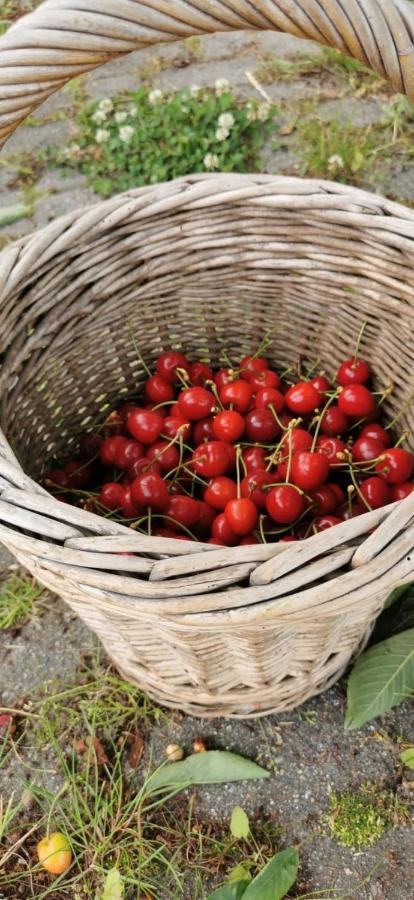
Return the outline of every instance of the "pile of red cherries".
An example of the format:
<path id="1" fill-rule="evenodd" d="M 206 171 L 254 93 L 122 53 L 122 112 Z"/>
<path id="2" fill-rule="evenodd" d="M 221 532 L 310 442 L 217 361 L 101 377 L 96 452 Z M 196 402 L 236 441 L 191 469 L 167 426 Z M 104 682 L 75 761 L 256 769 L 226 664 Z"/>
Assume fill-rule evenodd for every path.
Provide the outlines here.
<path id="1" fill-rule="evenodd" d="M 413 491 L 414 454 L 402 446 L 408 435 L 396 441 L 391 429 L 395 423 L 381 422 L 381 406 L 388 392 L 378 395 L 371 388 L 371 372 L 368 363 L 357 354 L 340 365 L 333 383 L 322 374 L 293 375 L 291 370 L 279 375 L 262 355 L 245 356 L 237 367 L 224 366 L 215 371 L 203 361 L 190 362 L 180 351 L 161 352 L 152 375 L 149 371 L 139 403 L 122 402 L 99 429 L 82 437 L 76 457 L 45 472 L 43 483 L 57 498 L 125 523 L 145 534 L 205 542 L 226 546 L 298 540 L 408 496 Z"/>

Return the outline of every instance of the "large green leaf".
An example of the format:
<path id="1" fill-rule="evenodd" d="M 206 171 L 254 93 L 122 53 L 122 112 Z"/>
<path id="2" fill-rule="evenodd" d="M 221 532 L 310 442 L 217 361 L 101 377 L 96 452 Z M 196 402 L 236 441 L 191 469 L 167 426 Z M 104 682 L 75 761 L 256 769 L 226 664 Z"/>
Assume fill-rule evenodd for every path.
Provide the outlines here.
<path id="1" fill-rule="evenodd" d="M 253 881 L 249 885 L 243 895 L 243 900 L 282 900 L 296 881 L 299 864 L 299 856 L 297 850 L 291 848 L 280 852 L 274 856 Z"/>
<path id="2" fill-rule="evenodd" d="M 226 884 L 220 887 L 211 894 L 206 900 L 240 900 L 240 898 L 244 897 L 246 889 L 250 882 L 246 880 L 247 881 L 240 881 L 230 884 Z"/>
<path id="3" fill-rule="evenodd" d="M 367 721 L 380 715 L 390 709 L 409 696 L 414 693 L 414 628 L 394 636 L 372 647 L 358 658 L 348 681 L 348 707 L 345 724 L 346 728 L 353 729 L 360 727 Z"/>
<path id="4" fill-rule="evenodd" d="M 161 789 L 168 788 L 183 788 L 195 784 L 205 784 L 231 782 L 242 780 L 259 779 L 269 778 L 269 773 L 255 763 L 236 754 L 225 751 L 205 751 L 207 752 L 193 754 L 183 761 L 168 764 L 154 772 L 147 781 L 145 792 L 151 794 Z"/>
<path id="5" fill-rule="evenodd" d="M 410 628 L 414 628 L 414 585 L 410 584 L 396 589 L 392 592 L 382 613 L 379 617 L 376 623 L 371 640 L 371 644 L 376 644 Z"/>

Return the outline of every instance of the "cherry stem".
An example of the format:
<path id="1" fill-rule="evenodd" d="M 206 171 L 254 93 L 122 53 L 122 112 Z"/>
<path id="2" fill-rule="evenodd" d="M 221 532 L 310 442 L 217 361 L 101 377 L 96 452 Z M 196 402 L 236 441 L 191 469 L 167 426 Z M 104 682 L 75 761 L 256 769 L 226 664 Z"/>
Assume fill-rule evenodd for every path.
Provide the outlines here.
<path id="1" fill-rule="evenodd" d="M 148 536 L 152 536 L 152 510 L 150 506 L 149 505 L 147 509 L 148 529 Z"/>
<path id="2" fill-rule="evenodd" d="M 183 369 L 179 367 L 175 368 L 175 373 L 180 383 L 184 388 L 188 388 L 190 379 L 188 373 Z"/>
<path id="3" fill-rule="evenodd" d="M 367 320 L 365 320 L 362 325 L 358 334 L 355 346 L 355 352 L 354 359 L 357 359 L 360 347 L 360 346 L 364 331 L 367 325 Z"/>
<path id="4" fill-rule="evenodd" d="M 329 395 L 328 399 L 325 405 L 319 413 L 316 422 L 317 422 L 315 430 L 311 447 L 311 452 L 315 451 L 316 444 L 319 434 L 323 418 L 326 412 L 332 404 L 337 398 L 340 390 L 336 390 L 336 391 Z"/>
<path id="5" fill-rule="evenodd" d="M 138 359 L 141 363 L 148 377 L 152 377 L 152 374 L 149 368 L 145 362 L 139 349 L 136 341 L 131 322 L 129 322 L 128 327 L 129 327 L 131 342 L 133 346 L 134 351 L 136 354 Z"/>
<path id="6" fill-rule="evenodd" d="M 408 440 L 412 433 L 407 431 L 402 433 L 402 434 L 398 440 L 394 445 L 394 449 L 399 447 L 401 444 Z"/>
<path id="7" fill-rule="evenodd" d="M 259 521 L 259 531 L 262 542 L 262 543 L 266 544 L 267 542 L 263 526 L 264 516 L 260 514 Z"/>
<path id="8" fill-rule="evenodd" d="M 240 445 L 237 445 L 236 450 L 236 467 L 237 489 L 237 498 L 240 499 L 240 460 L 242 453 L 242 451 Z"/>
<path id="9" fill-rule="evenodd" d="M 218 405 L 220 410 L 224 410 L 224 406 L 221 400 L 220 399 L 216 383 L 214 381 L 208 380 L 207 380 L 205 384 L 209 387 Z"/>
<path id="10" fill-rule="evenodd" d="M 358 495 L 362 502 L 369 511 L 372 511 L 372 508 L 368 501 L 365 497 L 361 491 L 359 486 L 356 480 L 353 468 L 351 463 L 349 463 L 349 471 L 352 482 L 354 487 L 358 494 Z"/>
<path id="11" fill-rule="evenodd" d="M 403 404 L 400 410 L 396 416 L 385 426 L 385 430 L 389 430 L 393 428 L 393 427 L 399 420 L 406 410 L 412 403 L 414 399 L 414 391 L 412 391 L 405 402 Z"/>

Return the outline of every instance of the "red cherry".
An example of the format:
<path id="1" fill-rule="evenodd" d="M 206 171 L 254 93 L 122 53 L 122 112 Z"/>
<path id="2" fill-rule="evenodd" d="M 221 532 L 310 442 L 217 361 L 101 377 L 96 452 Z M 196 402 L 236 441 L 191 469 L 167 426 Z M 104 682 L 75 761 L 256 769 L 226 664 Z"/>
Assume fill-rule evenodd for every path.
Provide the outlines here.
<path id="1" fill-rule="evenodd" d="M 374 423 L 369 423 L 363 426 L 362 431 L 361 429 L 360 437 L 369 437 L 379 441 L 383 445 L 384 449 L 390 447 L 392 443 L 392 439 L 390 433 L 384 428 L 380 424 L 373 422 Z"/>
<path id="2" fill-rule="evenodd" d="M 310 493 L 315 505 L 315 510 L 318 516 L 330 515 L 336 511 L 344 498 L 341 490 L 342 497 L 340 499 L 334 488 L 329 484 L 325 484 Z"/>
<path id="3" fill-rule="evenodd" d="M 99 456 L 101 446 L 103 442 L 103 437 L 99 434 L 90 433 L 85 435 L 81 440 L 79 446 L 79 454 L 82 460 L 89 462 L 97 456 Z"/>
<path id="4" fill-rule="evenodd" d="M 301 515 L 305 508 L 305 503 L 302 494 L 292 485 L 287 484 L 285 485 L 280 485 L 270 490 L 266 502 L 266 508 L 270 517 L 279 524 L 291 524 Z"/>
<path id="5" fill-rule="evenodd" d="M 285 535 L 279 539 L 279 543 L 282 542 L 296 542 L 298 539 L 299 538 L 293 535 Z"/>
<path id="6" fill-rule="evenodd" d="M 391 499 L 393 502 L 402 500 L 409 496 L 413 492 L 414 488 L 414 484 L 411 482 L 405 482 L 400 484 L 392 486 L 391 491 Z"/>
<path id="7" fill-rule="evenodd" d="M 245 356 L 241 361 L 239 369 L 240 373 L 240 377 L 249 381 L 253 377 L 264 370 L 268 369 L 268 363 L 266 359 L 259 357 Z"/>
<path id="8" fill-rule="evenodd" d="M 142 443 L 132 439 L 126 439 L 125 443 L 117 449 L 115 456 L 115 465 L 119 468 L 126 469 L 137 460 L 143 458 L 145 455 L 145 449 Z"/>
<path id="9" fill-rule="evenodd" d="M 131 464 L 128 467 L 127 473 L 130 479 L 134 480 L 138 475 L 150 472 L 154 472 L 161 475 L 162 471 L 162 468 L 158 460 L 151 460 L 146 457 L 143 457 L 136 460 Z"/>
<path id="10" fill-rule="evenodd" d="M 192 386 L 204 386 L 207 381 L 213 381 L 213 370 L 205 363 L 198 361 L 189 364 L 188 369 Z"/>
<path id="11" fill-rule="evenodd" d="M 277 389 L 280 385 L 280 378 L 277 373 L 272 370 L 267 369 L 250 376 L 249 382 L 254 391 L 265 389 Z"/>
<path id="12" fill-rule="evenodd" d="M 192 458 L 192 464 L 194 471 L 200 475 L 203 475 L 209 478 L 225 474 L 231 467 L 230 457 L 227 445 L 223 442 L 217 441 L 211 441 L 200 445 L 193 451 Z"/>
<path id="13" fill-rule="evenodd" d="M 248 410 L 252 398 L 253 390 L 250 384 L 246 381 L 241 379 L 234 380 L 236 381 L 226 383 L 221 389 L 219 393 L 220 399 L 224 406 L 232 404 L 235 410 L 240 413 L 244 413 Z"/>
<path id="14" fill-rule="evenodd" d="M 376 509 L 384 506 L 391 502 L 391 490 L 389 486 L 383 478 L 373 476 L 363 481 L 360 485 L 360 492 L 368 502 L 372 509 Z"/>
<path id="15" fill-rule="evenodd" d="M 335 493 L 338 499 L 339 504 L 343 504 L 345 501 L 345 494 L 341 487 L 335 483 L 333 483 L 335 482 L 329 483 L 329 488 Z"/>
<path id="16" fill-rule="evenodd" d="M 85 489 L 90 485 L 92 478 L 92 469 L 90 465 L 79 460 L 65 464 L 64 470 L 69 479 L 69 486 L 75 489 Z"/>
<path id="17" fill-rule="evenodd" d="M 214 440 L 214 430 L 213 425 L 214 421 L 213 417 L 210 417 L 201 419 L 194 424 L 193 429 L 193 441 L 196 446 L 205 442 L 206 441 Z"/>
<path id="18" fill-rule="evenodd" d="M 120 488 L 122 492 L 121 497 L 121 505 L 125 518 L 135 519 L 140 515 L 139 510 L 136 505 L 132 498 L 131 490 L 131 486 L 126 486 L 122 487 L 120 484 Z"/>
<path id="19" fill-rule="evenodd" d="M 187 443 L 191 436 L 191 426 L 188 422 L 186 423 L 181 417 L 175 416 L 169 416 L 164 419 L 162 430 L 162 436 L 171 439 L 181 435 L 184 441 Z"/>
<path id="20" fill-rule="evenodd" d="M 198 520 L 194 527 L 196 534 L 203 538 L 210 534 L 212 524 L 216 516 L 216 510 L 206 502 L 203 500 L 198 500 L 199 508 L 199 515 Z"/>
<path id="21" fill-rule="evenodd" d="M 265 469 L 252 472 L 243 478 L 241 482 L 241 497 L 250 498 L 258 509 L 265 509 L 268 491 L 263 489 L 265 485 L 269 485 L 275 482 L 275 476 Z"/>
<path id="22" fill-rule="evenodd" d="M 314 524 L 315 531 L 320 532 L 328 529 L 343 522 L 344 520 L 343 518 L 331 515 L 325 515 L 315 519 Z"/>
<path id="23" fill-rule="evenodd" d="M 253 534 L 251 534 L 244 536 L 239 542 L 239 546 L 243 546 L 254 545 L 261 543 L 260 542 L 257 537 Z"/>
<path id="24" fill-rule="evenodd" d="M 181 353 L 177 351 L 166 351 L 158 357 L 156 365 L 156 370 L 159 375 L 172 384 L 174 384 L 177 380 L 176 370 L 178 368 L 188 372 L 189 368 L 189 363 L 185 356 Z"/>
<path id="25" fill-rule="evenodd" d="M 122 421 L 125 428 L 126 428 L 126 424 L 129 413 L 133 411 L 136 407 L 135 403 L 130 402 L 126 402 L 121 404 L 117 410 L 117 414 Z"/>
<path id="26" fill-rule="evenodd" d="M 155 374 L 148 379 L 145 385 L 145 393 L 149 401 L 155 404 L 167 402 L 174 399 L 175 392 L 172 384 L 159 374 Z"/>
<path id="27" fill-rule="evenodd" d="M 320 394 L 324 394 L 333 388 L 329 381 L 325 376 L 321 375 L 317 375 L 311 379 L 311 384 L 317 389 Z"/>
<path id="28" fill-rule="evenodd" d="M 283 411 L 285 404 L 285 400 L 283 394 L 275 388 L 269 387 L 265 387 L 257 391 L 255 404 L 258 409 L 262 409 L 273 408 L 278 413 Z"/>
<path id="29" fill-rule="evenodd" d="M 194 539 L 188 534 L 181 534 L 173 530 L 173 528 L 163 528 L 161 527 L 154 531 L 154 536 L 164 537 L 176 540 L 188 540 L 190 541 Z"/>
<path id="30" fill-rule="evenodd" d="M 350 425 L 350 419 L 343 412 L 337 404 L 334 404 L 327 409 L 322 417 L 321 424 L 321 432 L 326 435 L 334 436 L 342 434 L 348 430 Z"/>
<path id="31" fill-rule="evenodd" d="M 219 476 L 210 480 L 209 484 L 204 493 L 204 499 L 210 506 L 217 510 L 224 511 L 226 505 L 231 499 L 235 499 L 237 496 L 237 486 L 234 480 L 226 476 Z"/>
<path id="32" fill-rule="evenodd" d="M 250 533 L 254 528 L 257 522 L 257 508 L 251 499 L 245 498 L 237 498 L 229 501 L 225 508 L 225 517 L 228 524 L 232 531 L 239 536 L 244 536 Z"/>
<path id="33" fill-rule="evenodd" d="M 66 472 L 62 469 L 51 469 L 44 473 L 43 482 L 46 488 L 52 492 L 54 492 L 56 488 L 69 488 L 69 478 Z"/>
<path id="34" fill-rule="evenodd" d="M 282 445 L 284 453 L 293 453 L 302 450 L 308 450 L 312 446 L 313 438 L 311 434 L 304 429 L 294 427 L 288 429 L 282 440 Z"/>
<path id="35" fill-rule="evenodd" d="M 168 524 L 173 530 L 181 525 L 191 529 L 195 525 L 198 520 L 200 510 L 199 507 L 199 501 L 191 497 L 182 495 L 175 495 L 170 497 L 168 505 L 165 510 L 165 515 L 170 520 L 175 522 L 169 521 Z"/>
<path id="36" fill-rule="evenodd" d="M 187 421 L 196 421 L 204 418 L 210 415 L 215 405 L 215 399 L 213 394 L 209 391 L 202 387 L 191 387 L 182 391 L 178 399 L 178 407 L 183 418 Z"/>
<path id="37" fill-rule="evenodd" d="M 342 517 L 346 521 L 352 519 L 367 512 L 367 507 L 361 503 L 354 502 L 350 509 L 349 504 L 340 510 Z"/>
<path id="38" fill-rule="evenodd" d="M 384 446 L 376 439 L 369 437 L 359 437 L 355 442 L 352 448 L 352 457 L 355 462 L 360 462 L 371 461 L 380 457 L 384 450 Z"/>
<path id="39" fill-rule="evenodd" d="M 227 368 L 221 368 L 215 373 L 214 377 L 214 381 L 219 392 L 220 393 L 225 384 L 227 384 L 235 380 L 236 376 L 234 370 Z"/>
<path id="40" fill-rule="evenodd" d="M 242 452 L 242 457 L 245 468 L 246 466 L 247 473 L 259 470 L 262 470 L 266 468 L 266 464 L 265 459 L 267 451 L 260 447 L 245 447 Z"/>
<path id="41" fill-rule="evenodd" d="M 161 433 L 163 425 L 163 418 L 158 411 L 143 409 L 137 407 L 130 412 L 127 418 L 127 428 L 130 434 L 137 440 L 145 445 L 149 445 L 156 441 Z"/>
<path id="42" fill-rule="evenodd" d="M 339 367 L 337 373 L 337 381 L 341 386 L 352 385 L 360 385 L 364 384 L 369 380 L 371 372 L 368 363 L 362 359 L 356 357 L 345 360 Z"/>
<path id="43" fill-rule="evenodd" d="M 330 468 L 329 462 L 326 456 L 317 452 L 307 451 L 301 451 L 293 455 L 291 467 L 291 478 L 294 484 L 306 491 L 314 490 L 322 485 L 328 477 Z"/>
<path id="44" fill-rule="evenodd" d="M 307 382 L 301 381 L 290 387 L 285 396 L 285 400 L 286 404 L 291 411 L 301 415 L 306 415 L 312 413 L 320 406 L 323 401 L 323 397 L 311 382 Z"/>
<path id="45" fill-rule="evenodd" d="M 102 444 L 100 450 L 100 459 L 103 465 L 107 466 L 116 464 L 116 459 L 128 443 L 128 438 L 118 435 L 114 435 L 105 439 Z"/>
<path id="46" fill-rule="evenodd" d="M 170 496 L 166 484 L 162 477 L 153 471 L 149 473 L 139 475 L 131 485 L 131 498 L 134 504 L 141 507 L 150 507 L 157 510 L 163 511 L 169 506 Z"/>
<path id="47" fill-rule="evenodd" d="M 122 507 L 124 496 L 124 492 L 122 487 L 119 483 L 113 482 L 109 482 L 102 485 L 98 498 L 98 502 L 107 509 L 114 510 Z"/>
<path id="48" fill-rule="evenodd" d="M 316 448 L 316 452 L 325 455 L 331 465 L 336 465 L 343 464 L 345 458 L 344 454 L 347 449 L 346 444 L 338 438 L 333 438 L 326 436 L 322 436 L 317 439 Z"/>
<path id="49" fill-rule="evenodd" d="M 239 536 L 232 530 L 223 511 L 216 517 L 212 525 L 211 532 L 212 537 L 210 542 L 221 544 L 227 546 L 232 546 L 236 545 Z"/>
<path id="50" fill-rule="evenodd" d="M 374 395 L 363 384 L 349 384 L 343 388 L 338 397 L 338 405 L 344 414 L 352 417 L 363 418 L 374 412 L 376 407 Z"/>
<path id="51" fill-rule="evenodd" d="M 214 434 L 216 439 L 228 442 L 234 442 L 240 439 L 244 431 L 245 425 L 244 419 L 240 413 L 235 410 L 223 410 L 216 415 L 213 422 L 213 426 Z"/>
<path id="52" fill-rule="evenodd" d="M 159 462 L 162 470 L 166 472 L 173 470 L 179 465 L 180 459 L 180 452 L 177 444 L 171 444 L 169 441 L 161 440 L 154 443 L 147 451 L 147 459 Z"/>
<path id="53" fill-rule="evenodd" d="M 225 541 L 217 537 L 212 537 L 208 539 L 207 543 L 212 545 L 219 546 L 228 546 Z"/>
<path id="54" fill-rule="evenodd" d="M 402 448 L 391 448 L 382 452 L 382 458 L 375 467 L 377 472 L 390 484 L 401 484 L 410 480 L 414 471 L 414 454 Z"/>
<path id="55" fill-rule="evenodd" d="M 253 409 L 247 413 L 245 420 L 245 435 L 248 440 L 254 442 L 258 441 L 266 443 L 272 442 L 276 438 L 280 432 L 280 428 L 271 411 L 267 409 Z"/>
<path id="56" fill-rule="evenodd" d="M 102 436 L 104 439 L 111 436 L 117 435 L 121 435 L 124 431 L 124 422 L 122 417 L 118 411 L 113 411 L 108 415 L 103 424 L 101 432 Z"/>

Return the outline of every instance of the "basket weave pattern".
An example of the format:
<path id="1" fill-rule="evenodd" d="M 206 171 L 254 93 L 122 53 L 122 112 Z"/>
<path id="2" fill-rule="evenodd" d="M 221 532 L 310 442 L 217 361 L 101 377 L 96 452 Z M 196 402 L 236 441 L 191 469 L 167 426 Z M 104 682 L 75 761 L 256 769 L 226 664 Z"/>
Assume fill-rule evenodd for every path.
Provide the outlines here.
<path id="1" fill-rule="evenodd" d="M 41 582 L 63 597 L 99 637 L 120 670 L 163 703 L 200 715 L 252 716 L 293 707 L 335 681 L 364 642 L 391 589 L 413 578 L 414 498 L 369 513 L 298 543 L 225 548 L 143 536 L 119 524 L 52 499 L 38 484 L 41 462 L 54 451 L 70 451 L 78 433 L 103 418 L 107 406 L 138 393 L 146 374 L 131 345 L 130 327 L 149 366 L 162 350 L 178 345 L 194 359 L 200 355 L 217 365 L 223 347 L 235 362 L 271 331 L 273 362 L 279 366 L 319 357 L 330 372 L 352 350 L 359 325 L 367 319 L 362 350 L 374 367 L 379 391 L 394 382 L 388 414 L 404 409 L 400 427 L 414 429 L 414 413 L 409 401 L 413 386 L 414 212 L 380 197 L 328 182 L 266 176 L 197 176 L 133 191 L 63 217 L 7 248 L 0 256 L 0 419 L 0 539 Z M 414 7 L 402 0 L 348 0 L 346 15 L 339 0 L 296 2 L 182 2 L 103 0 L 98 15 L 87 2 L 51 0 L 15 25 L 0 44 L 0 134 L 5 138 L 29 112 L 70 77 L 144 44 L 206 31 L 271 27 L 330 43 L 367 62 L 408 93 L 414 93 L 411 39 L 414 32 Z M 75 12 L 83 28 L 72 32 Z"/>

